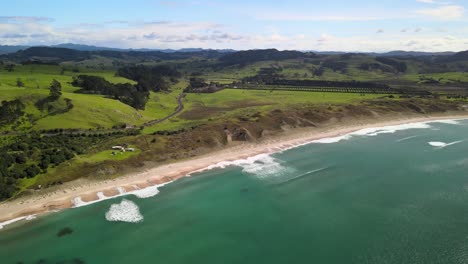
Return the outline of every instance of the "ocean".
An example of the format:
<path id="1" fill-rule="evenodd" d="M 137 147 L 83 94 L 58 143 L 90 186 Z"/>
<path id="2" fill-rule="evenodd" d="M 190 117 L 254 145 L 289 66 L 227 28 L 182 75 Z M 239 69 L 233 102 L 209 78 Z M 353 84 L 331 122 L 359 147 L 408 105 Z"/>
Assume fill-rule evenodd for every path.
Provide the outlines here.
<path id="1" fill-rule="evenodd" d="M 385 264 L 422 263 L 468 263 L 468 121 L 450 121 L 422 123 L 362 130 L 345 136 L 320 140 L 270 155 L 264 154 L 218 166 L 149 191 L 144 195 L 131 194 L 7 225 L 0 232 L 0 263 L 206 263 L 316 263 L 320 264 L 377 263 Z"/>

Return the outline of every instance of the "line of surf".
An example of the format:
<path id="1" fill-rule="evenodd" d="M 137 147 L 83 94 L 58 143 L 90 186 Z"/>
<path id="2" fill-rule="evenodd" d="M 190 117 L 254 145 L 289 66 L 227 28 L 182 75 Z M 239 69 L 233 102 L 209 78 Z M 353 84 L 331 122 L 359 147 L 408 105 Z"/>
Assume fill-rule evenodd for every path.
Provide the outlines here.
<path id="1" fill-rule="evenodd" d="M 343 135 L 332 137 L 323 137 L 325 138 L 311 140 L 300 144 L 290 144 L 286 146 L 280 146 L 268 152 L 254 155 L 246 158 L 229 161 L 224 161 L 213 164 L 201 169 L 194 170 L 186 175 L 187 176 L 213 169 L 225 168 L 231 166 L 244 162 L 251 162 L 261 159 L 267 155 L 278 153 L 311 144 L 328 144 L 337 143 L 342 141 L 351 139 L 354 136 L 375 136 L 381 134 L 393 133 L 404 130 L 413 129 L 425 129 L 430 128 L 430 123 L 440 123 L 457 125 L 464 120 L 468 120 L 467 118 L 444 119 L 419 122 L 411 122 L 398 125 L 394 125 L 361 129 Z M 137 190 L 127 192 L 121 187 L 117 187 L 119 194 L 112 196 L 106 196 L 101 192 L 98 196 L 97 200 L 86 202 L 82 200 L 80 196 L 76 197 L 72 200 L 73 208 L 85 206 L 111 199 L 133 194 L 138 197 L 137 193 L 142 193 L 145 189 L 153 187 L 161 187 L 172 182 L 173 181 L 162 184 L 153 186 Z M 0 222 L 0 229 L 9 224 L 23 220 L 32 218 L 36 215 L 28 215 L 2 222 Z"/>
<path id="2" fill-rule="evenodd" d="M 411 129 L 427 129 L 431 128 L 430 123 L 442 123 L 446 124 L 459 125 L 461 121 L 468 120 L 468 118 L 462 118 L 458 119 L 445 119 L 406 123 L 398 125 L 380 126 L 361 129 L 341 135 L 332 137 L 326 137 L 312 140 L 301 143 L 278 147 L 265 153 L 255 155 L 245 158 L 228 161 L 224 161 L 213 164 L 201 169 L 194 170 L 186 175 L 190 176 L 194 174 L 214 169 L 223 169 L 230 166 L 237 166 L 242 167 L 243 164 L 250 164 L 263 159 L 267 156 L 304 146 L 312 144 L 332 144 L 351 139 L 356 136 L 376 136 L 382 134 L 388 134 Z M 399 140 L 402 141 L 407 140 L 418 136 L 412 136 Z"/>
<path id="3" fill-rule="evenodd" d="M 36 218 L 36 215 L 27 215 L 29 216 L 24 216 L 12 219 L 7 221 L 1 222 L 0 223 L 0 229 L 2 229 L 7 225 L 8 225 L 24 220 L 31 220 Z"/>
<path id="4" fill-rule="evenodd" d="M 165 186 L 173 181 L 161 184 L 150 186 L 144 188 L 131 191 L 125 191 L 124 187 L 119 187 L 115 188 L 119 191 L 119 194 L 111 196 L 105 196 L 103 192 L 97 192 L 98 199 L 92 201 L 86 202 L 82 200 L 81 196 L 76 197 L 72 199 L 73 208 L 77 208 L 97 203 L 103 201 L 120 197 L 124 196 L 133 195 L 141 199 L 153 197 L 159 193 L 159 188 Z"/>
<path id="5" fill-rule="evenodd" d="M 418 122 L 414 122 L 397 125 L 393 125 L 360 129 L 343 135 L 312 140 L 307 142 L 288 147 L 278 152 L 280 152 L 311 144 L 329 144 L 336 143 L 347 140 L 357 136 L 377 136 L 381 134 L 392 134 L 401 131 L 413 129 L 427 129 L 432 128 L 430 124 L 435 123 L 439 123 L 455 125 L 461 125 L 460 121 L 468 120 L 468 118 L 463 118 L 459 119 L 448 119 L 434 120 Z M 416 135 L 399 140 L 399 142 L 413 138 L 418 136 Z"/>

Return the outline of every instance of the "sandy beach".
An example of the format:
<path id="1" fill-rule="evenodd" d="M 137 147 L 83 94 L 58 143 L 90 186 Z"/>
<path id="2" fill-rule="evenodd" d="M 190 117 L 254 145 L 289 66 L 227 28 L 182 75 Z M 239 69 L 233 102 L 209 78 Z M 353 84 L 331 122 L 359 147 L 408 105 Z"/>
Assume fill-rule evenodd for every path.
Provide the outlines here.
<path id="1" fill-rule="evenodd" d="M 249 142 L 234 144 L 223 149 L 214 151 L 208 154 L 148 169 L 142 172 L 130 174 L 112 180 L 94 181 L 87 179 L 81 179 L 66 183 L 53 189 L 37 191 L 33 194 L 0 203 L 0 223 L 10 220 L 31 215 L 36 215 L 58 210 L 74 207 L 77 198 L 86 203 L 120 195 L 123 189 L 128 192 L 173 181 L 222 162 L 238 160 L 264 153 L 272 153 L 304 144 L 311 141 L 326 138 L 336 137 L 351 133 L 365 128 L 380 127 L 440 120 L 459 119 L 468 119 L 468 113 L 461 112 L 452 114 L 424 116 L 393 116 L 373 118 L 357 119 L 323 124 L 319 127 L 311 128 L 293 128 L 274 136 L 270 136 L 256 142 Z"/>

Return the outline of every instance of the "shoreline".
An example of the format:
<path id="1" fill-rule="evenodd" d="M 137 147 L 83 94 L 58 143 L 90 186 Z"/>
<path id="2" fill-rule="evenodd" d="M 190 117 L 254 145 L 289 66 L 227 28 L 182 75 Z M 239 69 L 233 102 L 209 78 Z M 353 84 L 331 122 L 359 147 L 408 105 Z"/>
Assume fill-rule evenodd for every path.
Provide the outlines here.
<path id="1" fill-rule="evenodd" d="M 446 120 L 455 120 L 468 119 L 468 112 L 459 112 L 461 113 L 434 115 L 414 116 L 392 116 L 358 119 L 354 118 L 329 124 L 324 124 L 319 127 L 292 128 L 277 135 L 265 137 L 257 142 L 244 142 L 189 159 L 163 165 L 148 169 L 142 172 L 128 174 L 111 180 L 95 181 L 87 179 L 80 179 L 66 183 L 54 190 L 47 190 L 23 197 L 19 197 L 13 200 L 0 203 L 0 230 L 5 225 L 34 216 L 74 207 L 78 207 L 121 196 L 144 192 L 149 187 L 155 187 L 155 193 L 146 193 L 146 198 L 157 194 L 157 187 L 164 185 L 181 178 L 190 176 L 195 173 L 230 165 L 234 161 L 256 156 L 262 154 L 271 154 L 308 144 L 321 139 L 337 138 L 345 136 L 364 129 L 368 129 L 418 123 L 427 123 Z"/>

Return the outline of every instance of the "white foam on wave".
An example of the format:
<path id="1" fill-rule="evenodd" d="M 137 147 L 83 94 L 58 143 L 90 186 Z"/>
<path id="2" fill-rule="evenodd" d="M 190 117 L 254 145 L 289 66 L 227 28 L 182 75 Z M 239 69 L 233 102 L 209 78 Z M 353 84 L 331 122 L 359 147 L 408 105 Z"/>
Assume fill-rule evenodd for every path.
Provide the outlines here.
<path id="1" fill-rule="evenodd" d="M 432 122 L 435 123 L 441 123 L 446 124 L 459 125 L 460 123 L 460 119 L 453 119 L 451 120 L 439 120 Z"/>
<path id="2" fill-rule="evenodd" d="M 340 141 L 349 139 L 352 136 L 349 134 L 347 135 L 335 137 L 325 138 L 311 141 L 310 143 L 315 143 L 328 144 L 340 142 Z"/>
<path id="3" fill-rule="evenodd" d="M 29 221 L 35 219 L 36 219 L 36 215 L 28 215 L 30 216 L 26 216 L 25 220 Z"/>
<path id="4" fill-rule="evenodd" d="M 107 198 L 104 194 L 103 192 L 98 192 L 97 195 L 99 200 L 103 200 Z"/>
<path id="5" fill-rule="evenodd" d="M 388 126 L 367 128 L 352 132 L 342 136 L 333 137 L 314 140 L 302 145 L 305 145 L 311 143 L 319 143 L 324 144 L 335 143 L 352 138 L 354 136 L 376 136 L 380 134 L 390 134 L 405 130 L 414 129 L 426 129 L 430 128 L 435 129 L 429 124 L 434 123 L 441 123 L 457 125 L 461 124 L 460 121 L 466 119 L 451 119 L 447 120 L 436 120 L 423 122 L 409 123 L 405 124 Z M 417 136 L 413 136 L 397 141 L 400 142 Z"/>
<path id="6" fill-rule="evenodd" d="M 35 219 L 36 217 L 36 215 L 27 215 L 29 216 L 24 216 L 12 219 L 7 221 L 1 222 L 0 223 L 0 229 L 2 229 L 6 226 L 20 221 L 25 220 L 29 221 Z"/>
<path id="7" fill-rule="evenodd" d="M 81 207 L 100 202 L 106 200 L 115 198 L 128 195 L 134 195 L 139 198 L 143 199 L 152 197 L 158 194 L 160 190 L 157 188 L 167 185 L 173 181 L 165 183 L 151 186 L 144 188 L 140 188 L 136 185 L 134 185 L 135 190 L 127 192 L 123 187 L 117 187 L 119 194 L 112 196 L 105 196 L 103 192 L 96 193 L 98 199 L 93 201 L 87 202 L 83 201 L 81 197 L 76 197 L 72 199 L 73 208 Z"/>
<path id="8" fill-rule="evenodd" d="M 88 202 L 83 201 L 81 197 L 79 196 L 72 199 L 73 208 L 77 208 L 90 205 L 96 203 L 116 197 L 117 196 L 111 197 L 103 196 L 105 195 L 101 192 L 98 193 L 97 194 L 98 198 L 99 199 Z M 100 193 L 102 194 L 99 194 Z"/>
<path id="9" fill-rule="evenodd" d="M 127 194 L 132 194 L 138 197 L 139 198 L 149 198 L 154 196 L 158 194 L 159 193 L 158 186 L 151 186 L 146 188 L 130 192 L 123 194 L 129 195 Z"/>
<path id="10" fill-rule="evenodd" d="M 463 142 L 464 141 L 456 141 L 449 143 L 433 141 L 432 142 L 428 142 L 428 144 L 434 147 L 439 148 L 443 148 L 453 145 Z"/>
<path id="11" fill-rule="evenodd" d="M 140 212 L 139 207 L 133 202 L 129 200 L 124 199 L 118 204 L 112 204 L 108 211 L 106 212 L 105 216 L 106 220 L 111 221 L 118 221 L 132 223 L 137 223 L 143 221 L 144 217 Z"/>
<path id="12" fill-rule="evenodd" d="M 235 165 L 242 167 L 242 171 L 246 173 L 254 175 L 260 178 L 264 178 L 274 176 L 279 176 L 293 171 L 293 169 L 282 165 L 280 160 L 273 157 L 268 154 L 261 154 L 249 158 L 236 161 Z"/>
<path id="13" fill-rule="evenodd" d="M 232 161 L 225 161 L 214 164 L 202 169 L 194 171 L 187 175 L 188 177 L 192 174 L 214 169 L 218 168 L 221 169 L 231 166 L 241 167 L 243 172 L 257 176 L 259 178 L 266 178 L 272 176 L 279 176 L 284 174 L 295 170 L 292 168 L 284 167 L 281 163 L 281 161 L 273 157 L 269 153 L 265 153 L 246 158 Z M 286 149 L 281 149 L 282 152 Z"/>
<path id="14" fill-rule="evenodd" d="M 302 145 L 311 144 L 309 143 L 327 144 L 336 143 L 341 141 L 348 140 L 355 136 L 376 136 L 382 134 L 390 134 L 395 133 L 399 131 L 411 129 L 423 129 L 432 128 L 428 123 L 430 122 L 421 122 L 419 123 L 413 123 L 398 125 L 379 127 L 367 128 L 355 131 L 341 136 L 325 138 L 320 139 L 311 141 Z"/>
<path id="15" fill-rule="evenodd" d="M 411 129 L 424 129 L 431 128 L 431 126 L 427 123 L 429 122 L 423 122 L 419 123 L 414 123 L 398 125 L 390 126 L 379 127 L 362 129 L 355 132 L 351 133 L 351 135 L 366 136 L 376 136 L 380 134 L 385 134 L 394 133 L 398 131 L 406 130 Z"/>
<path id="16" fill-rule="evenodd" d="M 117 187 L 117 189 L 119 193 L 120 194 L 122 194 L 126 193 L 126 192 L 125 188 L 121 187 Z"/>

